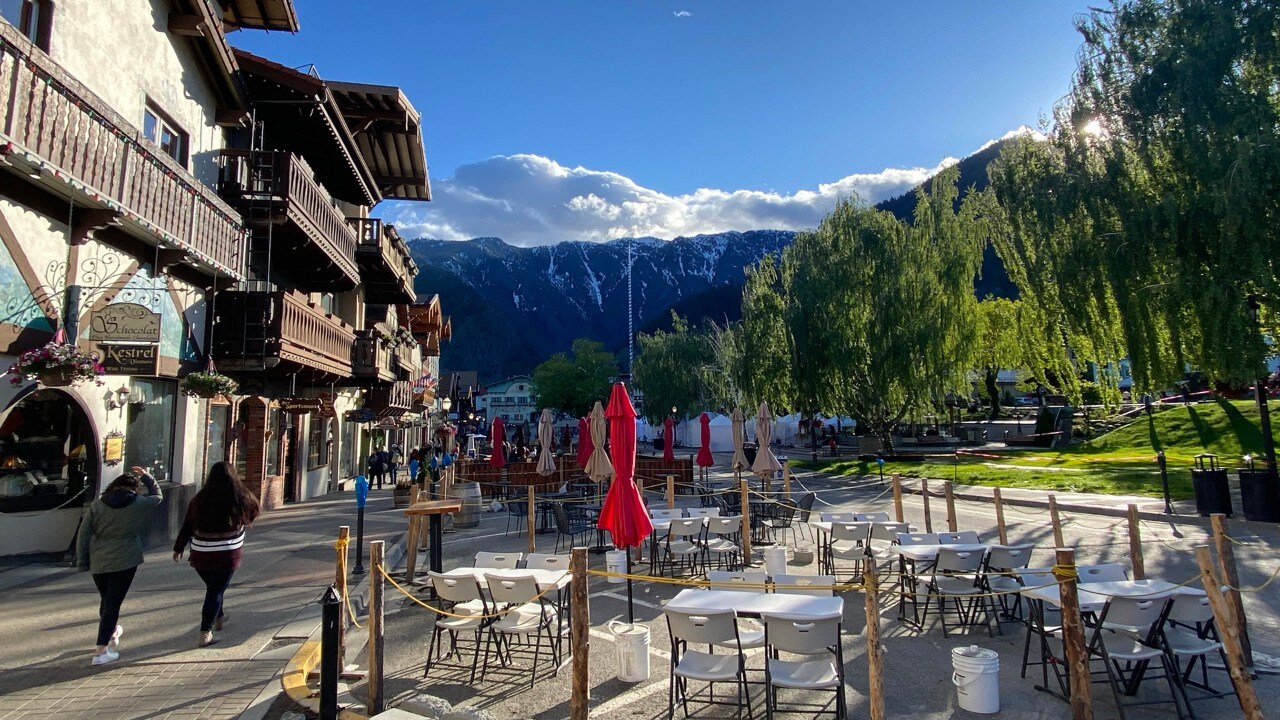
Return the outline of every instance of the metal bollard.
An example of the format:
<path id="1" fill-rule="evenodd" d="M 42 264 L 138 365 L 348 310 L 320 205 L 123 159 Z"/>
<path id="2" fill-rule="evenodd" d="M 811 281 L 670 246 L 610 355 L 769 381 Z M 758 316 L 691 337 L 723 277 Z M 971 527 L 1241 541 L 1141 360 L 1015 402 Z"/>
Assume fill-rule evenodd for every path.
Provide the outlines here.
<path id="1" fill-rule="evenodd" d="M 323 720 L 336 720 L 338 713 L 337 688 L 341 666 L 339 628 L 343 600 L 335 586 L 331 584 L 321 599 L 322 611 L 322 620 L 319 717 Z"/>

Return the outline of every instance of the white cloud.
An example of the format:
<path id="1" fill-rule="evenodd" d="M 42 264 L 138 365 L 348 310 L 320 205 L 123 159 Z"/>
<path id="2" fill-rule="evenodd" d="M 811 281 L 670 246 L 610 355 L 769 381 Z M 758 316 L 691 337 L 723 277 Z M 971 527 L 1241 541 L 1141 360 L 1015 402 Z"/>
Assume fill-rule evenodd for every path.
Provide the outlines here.
<path id="1" fill-rule="evenodd" d="M 692 17 L 693 13 L 689 11 L 685 10 L 681 10 L 673 13 L 674 16 L 678 18 L 683 18 Z"/>
<path id="2" fill-rule="evenodd" d="M 566 167 L 549 158 L 529 153 L 491 158 L 459 167 L 453 177 L 434 181 L 432 203 L 395 203 L 387 215 L 405 237 L 461 240 L 486 236 L 499 237 L 514 245 L 528 246 L 554 244 L 566 240 L 604 241 L 617 238 L 650 236 L 664 238 L 736 230 L 773 229 L 799 230 L 815 227 L 840 199 L 858 197 L 872 204 L 907 192 L 943 168 L 958 161 L 947 157 L 931 168 L 888 168 L 876 173 L 860 173 L 789 194 L 747 189 L 727 190 L 703 188 L 681 195 L 669 195 L 643 186 L 618 173 L 580 167 Z M 1022 127 L 1004 137 L 1032 131 Z"/>

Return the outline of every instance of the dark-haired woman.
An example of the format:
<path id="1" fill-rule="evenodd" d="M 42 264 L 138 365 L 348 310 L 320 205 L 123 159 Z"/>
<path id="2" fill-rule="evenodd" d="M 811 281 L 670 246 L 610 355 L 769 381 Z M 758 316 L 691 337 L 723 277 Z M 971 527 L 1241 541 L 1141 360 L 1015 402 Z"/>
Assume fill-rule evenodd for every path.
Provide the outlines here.
<path id="1" fill-rule="evenodd" d="M 205 583 L 206 593 L 202 607 L 198 646 L 205 647 L 217 643 L 212 632 L 221 630 L 224 624 L 223 597 L 235 571 L 241 563 L 246 528 L 256 519 L 260 508 L 257 498 L 247 490 L 227 463 L 219 462 L 211 466 L 203 487 L 190 501 L 182 527 L 175 542 L 173 558 L 177 563 L 190 543 L 189 562 Z"/>
<path id="2" fill-rule="evenodd" d="M 143 563 L 143 538 L 151 524 L 152 511 L 161 503 L 162 494 L 156 482 L 142 467 L 133 466 L 130 474 L 122 475 L 111 482 L 101 496 L 93 502 L 81 524 L 77 546 L 77 564 L 80 570 L 90 570 L 100 595 L 99 621 L 96 652 L 91 660 L 94 667 L 119 659 L 117 648 L 123 629 L 118 623 L 121 608 L 139 565 Z M 149 493 L 145 496 L 140 494 L 143 484 Z"/>

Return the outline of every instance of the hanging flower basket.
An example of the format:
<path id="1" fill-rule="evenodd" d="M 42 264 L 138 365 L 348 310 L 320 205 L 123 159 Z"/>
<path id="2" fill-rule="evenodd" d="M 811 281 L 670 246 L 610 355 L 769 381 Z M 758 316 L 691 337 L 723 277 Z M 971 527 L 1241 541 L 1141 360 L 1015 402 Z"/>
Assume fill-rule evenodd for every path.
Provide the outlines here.
<path id="1" fill-rule="evenodd" d="M 20 385 L 29 380 L 36 380 L 42 385 L 48 387 L 68 387 L 92 380 L 102 386 L 101 376 L 105 373 L 97 353 L 85 353 L 72 343 L 50 342 L 42 347 L 22 354 L 16 362 L 10 366 L 7 372 L 13 385 Z"/>
<path id="2" fill-rule="evenodd" d="M 190 373 L 183 381 L 183 391 L 188 397 L 209 399 L 221 396 L 231 396 L 238 390 L 238 383 L 230 377 L 221 374 L 214 370 Z"/>

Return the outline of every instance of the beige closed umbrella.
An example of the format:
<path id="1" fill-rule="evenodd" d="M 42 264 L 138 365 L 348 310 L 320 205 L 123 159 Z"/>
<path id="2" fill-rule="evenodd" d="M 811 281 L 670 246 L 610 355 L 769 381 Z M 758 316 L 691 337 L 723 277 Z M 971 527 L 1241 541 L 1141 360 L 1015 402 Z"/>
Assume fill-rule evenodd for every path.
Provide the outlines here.
<path id="1" fill-rule="evenodd" d="M 539 420 L 538 428 L 539 454 L 536 467 L 536 472 L 545 477 L 556 473 L 556 467 L 552 447 L 554 432 L 554 419 L 550 410 L 544 407 Z"/>
<path id="2" fill-rule="evenodd" d="M 745 431 L 745 420 L 740 408 L 735 408 L 731 414 L 734 451 L 730 465 L 733 470 L 741 470 L 749 468 L 749 464 L 746 460 L 743 448 Z"/>
<path id="3" fill-rule="evenodd" d="M 614 476 L 614 468 L 605 447 L 607 435 L 606 420 L 602 403 L 597 401 L 589 415 L 589 424 L 593 449 L 585 469 L 589 477 L 599 485 Z"/>
<path id="4" fill-rule="evenodd" d="M 756 419 L 756 440 L 758 448 L 755 460 L 752 466 L 753 473 L 767 481 L 772 479 L 776 473 L 783 468 L 770 449 L 773 419 L 767 403 L 761 402 Z"/>

